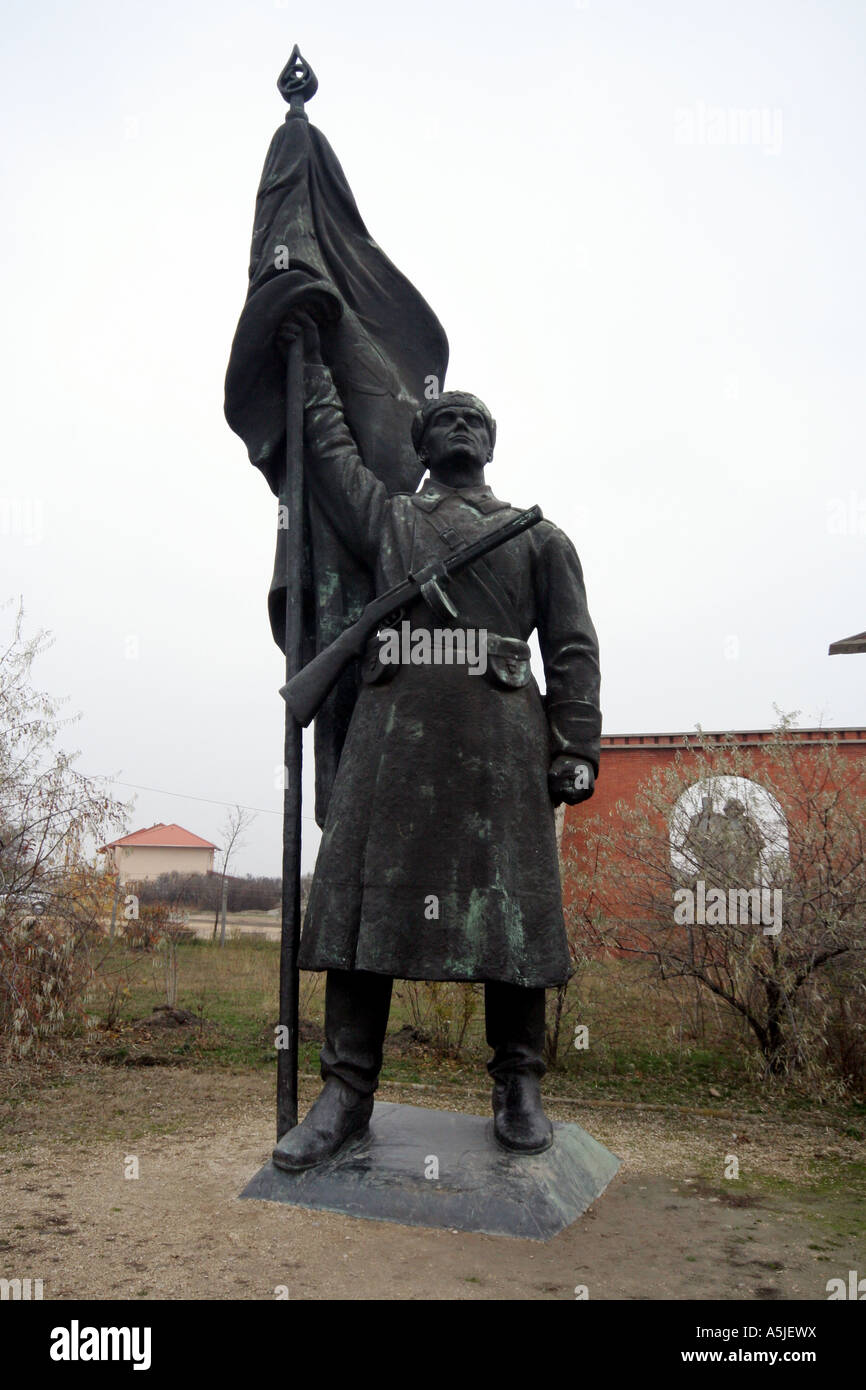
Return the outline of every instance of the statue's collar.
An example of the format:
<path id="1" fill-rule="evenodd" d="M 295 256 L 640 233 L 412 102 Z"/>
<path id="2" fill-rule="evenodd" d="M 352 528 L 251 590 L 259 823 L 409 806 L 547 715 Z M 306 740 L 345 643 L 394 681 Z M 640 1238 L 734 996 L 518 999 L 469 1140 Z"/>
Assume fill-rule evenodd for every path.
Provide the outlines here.
<path id="1" fill-rule="evenodd" d="M 487 514 L 507 508 L 510 504 L 497 499 L 488 485 L 457 489 L 438 482 L 434 482 L 428 478 L 419 491 L 412 496 L 413 503 L 424 511 L 434 511 L 447 497 L 455 497 L 470 504 L 483 514 Z"/>

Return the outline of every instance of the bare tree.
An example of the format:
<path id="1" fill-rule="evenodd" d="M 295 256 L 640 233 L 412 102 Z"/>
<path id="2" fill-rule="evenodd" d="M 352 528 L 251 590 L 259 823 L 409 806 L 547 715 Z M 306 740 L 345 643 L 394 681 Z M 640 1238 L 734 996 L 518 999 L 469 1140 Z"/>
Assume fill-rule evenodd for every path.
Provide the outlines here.
<path id="1" fill-rule="evenodd" d="M 245 833 L 252 825 L 255 820 L 255 813 L 237 805 L 227 815 L 221 833 L 224 844 L 221 861 L 219 890 L 216 907 L 212 939 L 216 938 L 229 864 L 233 853 L 243 846 Z M 220 944 L 225 944 L 223 935 Z"/>
<path id="2" fill-rule="evenodd" d="M 59 742 L 74 719 L 61 717 L 57 700 L 33 687 L 32 665 L 51 642 L 44 630 L 25 638 L 23 608 L 19 605 L 11 634 L 0 654 L 0 1027 L 20 1054 L 30 1049 L 39 1038 L 59 1029 L 72 1009 L 83 1010 L 83 994 L 94 970 L 93 947 L 102 936 L 102 927 L 115 883 L 93 866 L 93 852 L 100 841 L 124 826 L 127 807 L 112 799 L 102 781 L 84 776 L 73 766 L 77 754 L 64 751 Z"/>

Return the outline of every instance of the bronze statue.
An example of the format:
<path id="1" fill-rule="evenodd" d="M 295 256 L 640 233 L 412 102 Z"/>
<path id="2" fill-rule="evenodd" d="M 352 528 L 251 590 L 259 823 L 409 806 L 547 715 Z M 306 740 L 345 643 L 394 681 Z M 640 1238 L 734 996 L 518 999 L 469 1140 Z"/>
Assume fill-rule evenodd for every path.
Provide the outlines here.
<path id="1" fill-rule="evenodd" d="M 534 509 L 521 514 L 493 494 L 483 474 L 495 448 L 496 422 L 477 397 L 443 390 L 448 342 L 432 309 L 368 234 L 334 151 L 305 114 L 318 80 L 296 46 L 277 84 L 290 108 L 268 151 L 257 194 L 247 296 L 235 335 L 226 380 L 226 416 L 279 500 L 277 552 L 269 602 L 272 630 L 287 659 L 282 927 L 277 1104 L 277 1166 L 299 1171 L 328 1158 L 365 1129 L 372 1112 L 394 978 L 484 982 L 496 1138 L 511 1151 L 539 1153 L 553 1141 L 541 1104 L 546 988 L 563 984 L 571 971 L 562 910 L 553 807 L 589 798 L 598 770 L 600 732 L 598 651 L 578 558 L 568 538 Z M 323 1091 L 300 1126 L 297 1122 L 298 968 L 327 971 Z M 316 816 L 323 835 L 302 935 L 300 929 L 301 728 L 316 713 Z M 358 662 L 343 659 L 371 614 L 388 608 L 396 585 L 403 611 L 382 613 Z M 543 700 L 530 671 L 528 638 L 537 630 L 548 684 Z"/>
<path id="2" fill-rule="evenodd" d="M 368 645 L 358 697 L 333 787 L 300 944 L 300 968 L 327 971 L 323 1090 L 301 1124 L 282 1137 L 273 1162 L 293 1171 L 330 1157 L 368 1126 L 380 1069 L 393 978 L 484 981 L 495 1135 L 506 1149 L 535 1154 L 552 1144 L 552 1127 L 541 1106 L 546 988 L 562 984 L 571 972 L 561 902 L 553 807 L 591 797 L 598 768 L 600 730 L 598 653 L 578 556 L 565 534 L 543 521 L 453 576 L 446 595 L 420 596 Z M 393 493 L 361 462 L 327 366 L 316 322 L 300 310 L 294 318 L 304 337 L 306 486 L 345 544 L 372 575 L 377 592 L 388 589 L 432 559 L 464 545 L 515 514 L 485 483 L 485 466 L 493 457 L 496 423 L 480 399 L 451 391 L 427 401 L 415 417 L 411 438 L 429 477 L 417 493 Z M 384 661 L 383 648 L 396 625 L 431 636 L 413 648 L 433 652 L 441 632 L 485 633 L 486 670 L 455 661 Z M 528 638 L 537 629 L 548 687 L 543 700 L 530 671 Z"/>

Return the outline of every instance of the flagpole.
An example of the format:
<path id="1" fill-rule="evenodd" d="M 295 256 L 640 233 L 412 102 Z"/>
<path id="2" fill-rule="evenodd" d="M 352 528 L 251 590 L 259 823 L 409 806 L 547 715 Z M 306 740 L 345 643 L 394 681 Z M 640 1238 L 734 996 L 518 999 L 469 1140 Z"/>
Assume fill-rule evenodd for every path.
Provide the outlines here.
<path id="1" fill-rule="evenodd" d="M 298 1047 L 300 904 L 302 729 L 287 706 L 285 712 L 282 895 L 279 1021 L 281 1028 L 277 1075 L 277 1140 L 298 1123 Z M 286 463 L 283 494 L 280 499 L 288 526 L 287 539 L 285 650 L 285 668 L 287 681 L 300 670 L 302 662 L 302 573 L 303 551 L 303 386 L 304 342 L 300 331 L 289 342 L 286 378 Z"/>
<path id="2" fill-rule="evenodd" d="M 257 195 L 246 300 L 234 336 L 225 382 L 225 415 L 230 426 L 244 440 L 251 462 L 261 469 L 281 502 L 278 563 L 268 600 L 274 637 L 285 652 L 285 687 L 316 646 L 309 622 L 315 615 L 317 636 L 345 625 L 358 602 L 369 599 L 368 582 L 324 513 L 313 517 L 317 545 L 309 557 L 314 572 L 308 577 L 303 456 L 303 338 L 291 329 L 299 311 L 340 331 L 338 360 L 354 360 L 369 349 L 394 372 L 385 395 L 372 398 L 349 379 L 335 379 L 362 457 L 369 468 L 402 492 L 417 486 L 417 460 L 408 441 L 415 406 L 430 372 L 441 384 L 447 363 L 447 340 L 431 309 L 370 238 L 333 151 L 307 121 L 305 105 L 317 91 L 317 78 L 296 45 L 276 85 L 291 109 L 270 144 Z M 284 819 L 279 1008 L 277 1043 L 277 1136 L 279 1141 L 298 1122 L 300 883 L 302 734 L 286 705 L 284 739 Z M 316 803 L 323 808 L 346 729 L 349 687 L 324 713 L 316 734 L 325 753 Z M 315 581 L 338 573 L 337 593 Z M 326 236 L 317 240 L 319 215 L 325 218 Z M 288 336 L 292 339 L 287 359 L 281 350 Z"/>
<path id="3" fill-rule="evenodd" d="M 301 922 L 302 728 L 285 705 L 283 834 L 279 1016 L 280 1031 L 277 1058 L 277 1140 L 298 1124 L 299 952 Z M 280 500 L 287 523 L 286 565 L 285 666 L 287 683 L 302 667 L 303 630 L 304 475 L 303 471 L 304 343 L 300 329 L 289 340 L 286 370 L 286 446 L 284 483 Z M 314 94 L 317 84 L 314 74 L 302 58 L 296 44 L 277 85 L 293 112 L 304 112 L 304 100 Z"/>

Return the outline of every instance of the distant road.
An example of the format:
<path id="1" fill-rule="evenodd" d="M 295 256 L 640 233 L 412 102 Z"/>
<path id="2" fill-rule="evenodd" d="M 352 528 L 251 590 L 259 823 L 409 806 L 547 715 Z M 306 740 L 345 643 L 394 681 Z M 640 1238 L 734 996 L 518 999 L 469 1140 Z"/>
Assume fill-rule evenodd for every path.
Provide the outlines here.
<path id="1" fill-rule="evenodd" d="M 249 912 L 227 913 L 227 936 L 234 931 L 252 935 L 264 935 L 271 939 L 278 940 L 280 933 L 280 920 L 278 910 L 276 915 L 265 912 Z M 195 912 L 189 914 L 187 925 L 194 930 L 197 937 L 210 940 L 213 932 L 213 912 Z"/>

